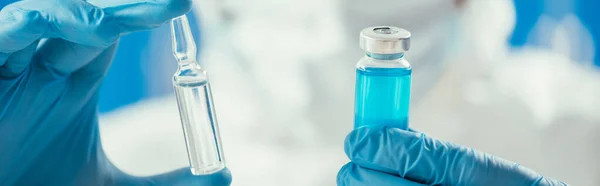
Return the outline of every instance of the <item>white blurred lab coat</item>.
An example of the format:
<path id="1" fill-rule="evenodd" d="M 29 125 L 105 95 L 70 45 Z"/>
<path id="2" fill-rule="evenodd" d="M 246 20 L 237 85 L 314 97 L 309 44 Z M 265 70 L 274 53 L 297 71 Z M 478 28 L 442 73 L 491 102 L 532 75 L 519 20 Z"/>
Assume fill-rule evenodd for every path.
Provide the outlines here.
<path id="1" fill-rule="evenodd" d="M 345 24 L 347 17 L 343 18 L 348 9 L 341 11 L 339 2 L 307 1 L 266 1 L 227 1 L 235 17 L 231 24 L 206 31 L 206 41 L 200 60 L 209 72 L 228 165 L 233 174 L 233 185 L 287 185 L 291 186 L 322 185 L 334 185 L 338 169 L 348 161 L 343 152 L 343 138 L 353 127 L 354 65 L 361 55 L 355 37 L 341 34 L 353 29 Z M 597 185 L 600 163 L 594 156 L 600 149 L 594 142 L 598 140 L 600 118 L 591 112 L 600 109 L 600 76 L 591 70 L 582 67 L 557 52 L 537 50 L 508 51 L 504 41 L 514 24 L 514 12 L 509 1 L 472 2 L 456 25 L 461 26 L 462 33 L 430 31 L 435 27 L 402 26 L 414 30 L 423 30 L 413 33 L 413 50 L 407 54 L 415 68 L 414 96 L 420 98 L 412 103 L 411 126 L 436 137 L 476 148 L 507 159 L 519 162 L 544 174 L 561 179 L 575 185 Z M 151 175 L 187 166 L 186 152 L 174 95 L 142 101 L 101 117 L 101 136 L 104 149 L 115 165 L 128 173 L 136 175 Z M 464 50 L 449 50 L 448 44 L 436 49 L 438 42 L 450 43 L 459 42 Z M 453 14 L 451 4 L 445 3 L 448 7 L 434 10 L 442 17 Z M 439 63 L 418 64 L 422 61 L 437 61 L 428 56 L 436 56 Z M 444 71 L 436 70 L 427 71 L 428 64 L 432 69 L 443 67 Z M 485 12 L 491 18 L 484 20 L 481 15 Z M 206 24 L 217 25 L 216 21 L 207 20 Z M 461 38 L 460 42 L 443 38 Z M 449 51 L 454 55 L 445 55 Z"/>

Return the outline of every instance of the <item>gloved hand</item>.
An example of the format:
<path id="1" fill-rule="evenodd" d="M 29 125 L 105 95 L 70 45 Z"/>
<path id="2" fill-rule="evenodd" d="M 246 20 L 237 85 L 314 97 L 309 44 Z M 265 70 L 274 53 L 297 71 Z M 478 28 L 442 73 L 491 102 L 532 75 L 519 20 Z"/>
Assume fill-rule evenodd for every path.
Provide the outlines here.
<path id="1" fill-rule="evenodd" d="M 365 186 L 369 185 L 386 186 L 417 186 L 426 185 L 495 186 L 543 186 L 566 185 L 565 183 L 542 176 L 516 163 L 511 162 L 465 147 L 431 138 L 421 133 L 386 127 L 371 128 L 363 127 L 355 130 L 348 135 L 345 141 L 345 151 L 351 162 L 342 167 L 338 174 L 337 184 L 343 186 Z"/>
<path id="2" fill-rule="evenodd" d="M 97 110 L 98 90 L 105 74 L 111 63 L 120 36 L 127 33 L 153 28 L 159 26 L 172 18 L 188 12 L 191 7 L 191 0 L 25 0 L 6 5 L 0 12 L 0 185 L 216 185 L 229 185 L 231 178 L 227 169 L 215 174 L 206 176 L 192 176 L 188 169 L 181 169 L 163 175 L 139 178 L 127 175 L 116 169 L 106 158 L 99 140 Z"/>

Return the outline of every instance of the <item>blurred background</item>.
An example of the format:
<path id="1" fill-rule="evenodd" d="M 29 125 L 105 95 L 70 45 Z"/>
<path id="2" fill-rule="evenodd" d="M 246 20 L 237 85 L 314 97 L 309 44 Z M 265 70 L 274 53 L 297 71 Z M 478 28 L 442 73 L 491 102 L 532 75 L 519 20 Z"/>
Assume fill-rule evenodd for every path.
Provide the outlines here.
<path id="1" fill-rule="evenodd" d="M 406 54 L 414 69 L 410 126 L 437 138 L 466 145 L 491 154 L 520 163 L 545 175 L 576 185 L 600 185 L 600 160 L 596 157 L 600 150 L 600 38 L 599 1 L 591 0 L 307 0 L 300 1 L 279 0 L 195 0 L 194 10 L 189 13 L 200 53 L 198 61 L 209 72 L 228 165 L 233 174 L 233 185 L 335 185 L 337 170 L 348 161 L 343 152 L 343 139 L 353 126 L 354 65 L 363 54 L 358 45 L 358 32 L 368 26 L 386 25 L 399 26 L 412 32 L 412 49 Z M 187 166 L 186 150 L 171 81 L 177 66 L 172 54 L 169 27 L 165 25 L 160 29 L 123 36 L 115 61 L 106 78 L 101 91 L 101 138 L 107 155 L 117 167 L 133 175 L 152 175 Z"/>

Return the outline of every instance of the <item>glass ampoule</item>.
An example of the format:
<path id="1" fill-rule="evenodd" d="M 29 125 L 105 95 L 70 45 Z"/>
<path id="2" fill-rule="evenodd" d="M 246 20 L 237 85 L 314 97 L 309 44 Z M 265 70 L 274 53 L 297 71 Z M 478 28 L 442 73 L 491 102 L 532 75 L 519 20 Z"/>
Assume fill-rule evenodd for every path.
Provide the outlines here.
<path id="1" fill-rule="evenodd" d="M 225 162 L 217 120 L 208 77 L 206 72 L 199 65 L 196 60 L 196 47 L 187 18 L 187 17 L 184 15 L 173 19 L 171 24 L 173 40 L 173 53 L 178 63 L 178 69 L 173 78 L 173 83 L 176 95 L 183 129 L 186 143 L 191 172 L 195 175 L 199 175 L 210 174 L 222 170 L 225 166 Z"/>

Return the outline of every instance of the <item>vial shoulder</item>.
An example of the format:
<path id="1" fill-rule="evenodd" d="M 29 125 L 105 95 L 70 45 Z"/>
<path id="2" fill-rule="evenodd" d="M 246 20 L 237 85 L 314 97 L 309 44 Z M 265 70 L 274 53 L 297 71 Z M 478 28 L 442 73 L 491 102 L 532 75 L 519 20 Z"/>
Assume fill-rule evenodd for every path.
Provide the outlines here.
<path id="1" fill-rule="evenodd" d="M 409 70 L 412 68 L 410 64 L 404 57 L 396 59 L 388 60 L 375 59 L 367 56 L 365 56 L 359 60 L 356 65 L 357 70 L 358 69 L 377 68 L 397 68 L 402 69 Z"/>

